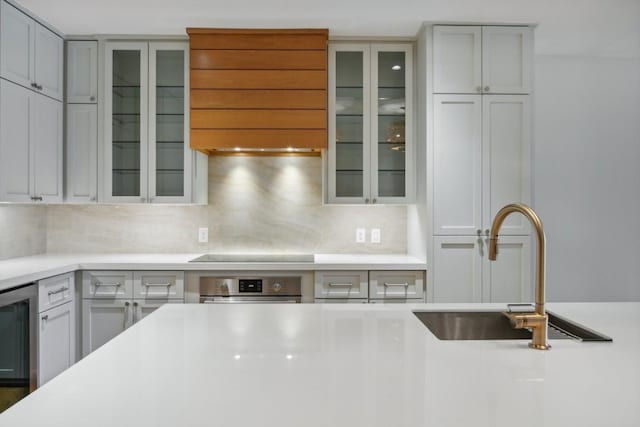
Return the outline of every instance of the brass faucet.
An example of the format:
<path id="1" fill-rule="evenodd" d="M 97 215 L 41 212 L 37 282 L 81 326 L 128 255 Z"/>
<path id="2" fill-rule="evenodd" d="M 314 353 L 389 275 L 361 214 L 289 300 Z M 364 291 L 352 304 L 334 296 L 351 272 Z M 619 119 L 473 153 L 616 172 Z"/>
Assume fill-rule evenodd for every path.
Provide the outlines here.
<path id="1" fill-rule="evenodd" d="M 548 319 L 544 306 L 545 302 L 545 236 L 542 223 L 537 214 L 529 206 L 519 203 L 506 205 L 498 211 L 494 219 L 491 229 L 491 236 L 489 242 L 489 260 L 495 261 L 497 254 L 497 247 L 498 233 L 505 218 L 510 214 L 517 211 L 527 217 L 534 227 L 537 240 L 536 265 L 536 275 L 535 308 L 534 312 L 530 312 L 518 313 L 509 311 L 504 313 L 509 319 L 513 327 L 517 329 L 531 328 L 533 334 L 532 341 L 529 345 L 530 348 L 541 350 L 547 350 L 551 348 L 547 341 Z"/>

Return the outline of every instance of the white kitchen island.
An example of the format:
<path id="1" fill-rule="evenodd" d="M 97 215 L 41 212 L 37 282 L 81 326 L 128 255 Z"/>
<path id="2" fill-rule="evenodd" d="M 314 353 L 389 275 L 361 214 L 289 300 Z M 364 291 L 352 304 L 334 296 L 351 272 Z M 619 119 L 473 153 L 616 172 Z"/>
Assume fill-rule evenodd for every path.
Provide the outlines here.
<path id="1" fill-rule="evenodd" d="M 229 426 L 381 427 L 404 426 L 464 427 L 533 426 L 640 426 L 640 303 L 603 303 L 599 304 L 548 304 L 551 310 L 613 337 L 614 343 L 582 343 L 566 340 L 552 340 L 552 351 L 529 350 L 526 341 L 438 341 L 414 315 L 412 310 L 475 309 L 501 308 L 495 305 L 342 305 L 320 304 L 264 305 L 165 305 L 0 415 L 0 426 L 127 427 Z"/>

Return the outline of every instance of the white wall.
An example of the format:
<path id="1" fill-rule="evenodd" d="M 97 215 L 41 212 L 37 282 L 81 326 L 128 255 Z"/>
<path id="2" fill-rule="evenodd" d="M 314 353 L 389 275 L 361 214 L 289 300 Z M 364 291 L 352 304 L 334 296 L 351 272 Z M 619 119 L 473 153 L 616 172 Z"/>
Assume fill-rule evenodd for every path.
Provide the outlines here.
<path id="1" fill-rule="evenodd" d="M 45 252 L 46 246 L 46 207 L 43 205 L 28 205 L 0 204 L 0 259 L 32 255 L 39 254 Z"/>
<path id="2" fill-rule="evenodd" d="M 601 301 L 640 300 L 640 58 L 622 59 L 600 57 L 536 55 L 534 155 L 535 206 L 544 223 L 547 239 L 547 299 L 554 301 Z"/>

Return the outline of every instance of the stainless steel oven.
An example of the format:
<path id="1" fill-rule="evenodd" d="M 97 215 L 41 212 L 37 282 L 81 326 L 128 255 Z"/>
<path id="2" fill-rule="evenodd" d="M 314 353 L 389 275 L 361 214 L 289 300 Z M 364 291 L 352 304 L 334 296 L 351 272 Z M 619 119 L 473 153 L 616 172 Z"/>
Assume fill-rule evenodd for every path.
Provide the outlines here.
<path id="1" fill-rule="evenodd" d="M 213 304 L 226 303 L 301 303 L 301 276 L 258 276 L 222 277 L 202 276 L 200 280 L 200 303 L 209 303 Z"/>
<path id="2" fill-rule="evenodd" d="M 37 285 L 31 284 L 21 287 L 0 291 L 0 413 L 36 389 L 37 383 Z"/>

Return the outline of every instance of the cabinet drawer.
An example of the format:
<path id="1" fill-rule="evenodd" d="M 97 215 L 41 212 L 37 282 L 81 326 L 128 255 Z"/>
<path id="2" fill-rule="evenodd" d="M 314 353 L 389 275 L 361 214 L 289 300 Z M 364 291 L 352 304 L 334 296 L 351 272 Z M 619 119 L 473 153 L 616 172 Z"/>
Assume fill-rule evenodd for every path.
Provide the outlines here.
<path id="1" fill-rule="evenodd" d="M 367 298 L 368 294 L 368 289 L 367 285 L 368 279 L 368 271 L 323 271 L 315 273 L 315 298 Z"/>
<path id="2" fill-rule="evenodd" d="M 74 272 L 65 274 L 45 279 L 38 281 L 38 312 L 43 312 L 52 308 L 73 300 L 74 298 Z"/>
<path id="3" fill-rule="evenodd" d="M 182 299 L 184 296 L 184 272 L 174 271 L 138 271 L 133 273 L 134 291 L 134 299 Z"/>
<path id="4" fill-rule="evenodd" d="M 424 294 L 424 273 L 421 271 L 371 271 L 369 274 L 369 291 L 370 299 L 384 299 L 388 298 L 411 299 L 423 298 Z"/>
<path id="5" fill-rule="evenodd" d="M 133 294 L 133 273 L 129 271 L 83 271 L 83 298 L 100 298 L 111 299 L 132 298 Z"/>

